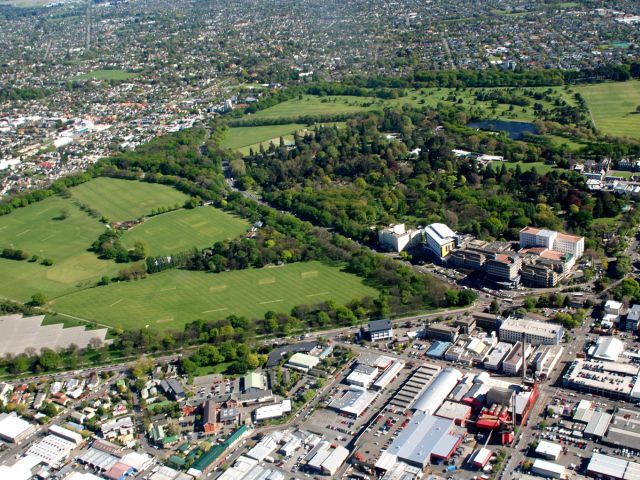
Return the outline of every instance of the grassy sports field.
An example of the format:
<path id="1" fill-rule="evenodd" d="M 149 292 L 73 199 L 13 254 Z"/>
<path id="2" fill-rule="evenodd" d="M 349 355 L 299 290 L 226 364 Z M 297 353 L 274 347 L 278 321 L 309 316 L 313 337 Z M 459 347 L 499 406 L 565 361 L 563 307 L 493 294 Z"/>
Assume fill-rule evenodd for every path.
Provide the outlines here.
<path id="1" fill-rule="evenodd" d="M 128 72 L 124 70 L 112 69 L 98 69 L 93 71 L 76 76 L 75 79 L 84 79 L 107 80 L 121 80 L 119 81 L 127 80 L 133 78 L 138 75 L 134 73 Z"/>
<path id="2" fill-rule="evenodd" d="M 273 139 L 276 139 L 284 135 L 291 134 L 298 130 L 305 128 L 305 125 L 301 124 L 290 123 L 290 124 L 247 127 L 238 127 L 229 129 L 226 137 L 221 145 L 222 148 L 235 149 L 261 143 L 262 142 L 268 142 Z"/>
<path id="3" fill-rule="evenodd" d="M 177 270 L 171 270 L 152 275 L 143 280 L 109 285 L 86 290 L 55 299 L 51 304 L 53 310 L 85 319 L 123 328 L 138 328 L 148 326 L 159 330 L 182 329 L 185 324 L 196 319 L 210 320 L 223 318 L 232 314 L 243 315 L 252 318 L 262 317 L 269 310 L 286 312 L 298 304 L 313 304 L 330 299 L 342 305 L 353 299 L 368 296 L 377 297 L 379 293 L 375 289 L 365 286 L 359 278 L 318 262 L 306 262 L 276 267 L 228 272 L 218 274 Z"/>
<path id="4" fill-rule="evenodd" d="M 182 209 L 153 217 L 125 232 L 122 238 L 123 246 L 131 248 L 136 240 L 141 240 L 148 246 L 150 255 L 163 255 L 185 251 L 192 247 L 204 248 L 220 240 L 235 238 L 247 231 L 249 224 L 243 220 L 211 206 L 205 206 L 190 210 Z"/>
<path id="5" fill-rule="evenodd" d="M 103 275 L 117 273 L 117 268 L 114 263 L 100 260 L 87 249 L 103 230 L 104 226 L 67 200 L 57 197 L 50 197 L 42 201 L 14 211 L 10 214 L 0 217 L 0 248 L 9 247 L 23 249 L 31 255 L 37 255 L 41 258 L 49 257 L 55 261 L 54 265 L 48 267 L 35 262 L 0 259 L 0 296 L 22 301 L 27 300 L 33 293 L 41 292 L 51 296 L 70 291 L 83 282 Z"/>
<path id="6" fill-rule="evenodd" d="M 575 87 L 584 97 L 590 110 L 596 128 L 605 134 L 640 139 L 640 114 L 635 112 L 640 102 L 640 80 L 621 82 L 609 82 Z"/>
<path id="7" fill-rule="evenodd" d="M 82 203 L 90 206 L 112 221 L 119 221 L 132 220 L 150 213 L 154 209 L 160 207 L 172 207 L 178 203 L 181 207 L 189 197 L 173 188 L 168 186 L 134 181 L 100 177 L 71 189 L 72 196 Z"/>

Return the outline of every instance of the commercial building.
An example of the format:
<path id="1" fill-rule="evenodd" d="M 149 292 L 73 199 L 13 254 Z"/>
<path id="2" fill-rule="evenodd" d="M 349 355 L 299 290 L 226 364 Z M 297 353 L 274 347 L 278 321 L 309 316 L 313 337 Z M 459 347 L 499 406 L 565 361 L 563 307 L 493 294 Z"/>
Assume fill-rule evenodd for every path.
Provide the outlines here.
<path id="1" fill-rule="evenodd" d="M 560 343 L 564 334 L 564 330 L 562 326 L 550 323 L 509 317 L 500 324 L 499 331 L 500 340 L 513 343 L 523 340 L 527 343 L 533 345 L 552 345 Z"/>
<path id="2" fill-rule="evenodd" d="M 431 364 L 423 364 L 415 370 L 409 378 L 405 382 L 402 387 L 391 400 L 390 404 L 402 410 L 408 409 L 421 394 L 425 391 L 428 386 L 439 373 L 442 370 L 440 366 Z"/>
<path id="3" fill-rule="evenodd" d="M 438 258 L 443 259 L 450 255 L 456 244 L 456 234 L 447 225 L 440 223 L 434 223 L 427 226 L 424 230 L 427 245 L 430 251 L 434 253 Z"/>
<path id="4" fill-rule="evenodd" d="M 320 361 L 318 357 L 302 353 L 295 353 L 289 360 L 286 365 L 290 368 L 296 369 L 301 371 L 306 372 L 318 365 Z"/>
<path id="5" fill-rule="evenodd" d="M 373 390 L 382 390 L 388 386 L 391 382 L 397 378 L 399 374 L 405 366 L 405 362 L 402 360 L 395 360 L 380 376 L 373 385 Z"/>
<path id="6" fill-rule="evenodd" d="M 40 458 L 28 455 L 20 459 L 14 464 L 10 466 L 4 465 L 0 465 L 0 478 L 9 480 L 29 480 L 34 477 L 35 471 L 39 469 L 42 462 Z"/>
<path id="7" fill-rule="evenodd" d="M 329 475 L 334 476 L 349 456 L 349 450 L 339 445 L 334 445 L 326 441 L 322 441 L 312 449 L 306 458 L 306 462 L 307 468 Z"/>
<path id="8" fill-rule="evenodd" d="M 518 374 L 518 373 L 523 367 L 526 368 L 526 362 L 532 352 L 532 348 L 531 344 L 527 343 L 523 346 L 522 342 L 518 341 L 504 360 L 502 365 L 502 369 L 505 374 L 513 376 Z"/>
<path id="9" fill-rule="evenodd" d="M 611 417 L 606 434 L 601 441 L 617 448 L 623 447 L 635 449 L 640 445 L 640 412 L 635 410 L 619 408 Z"/>
<path id="10" fill-rule="evenodd" d="M 458 370 L 450 367 L 442 370 L 429 386 L 423 391 L 412 406 L 412 410 L 419 411 L 428 414 L 433 414 L 441 406 L 443 402 L 462 378 L 463 374 Z"/>
<path id="11" fill-rule="evenodd" d="M 560 345 L 548 345 L 542 346 L 536 351 L 534 358 L 535 373 L 538 379 L 541 380 L 547 379 L 558 364 L 564 351 L 564 347 Z"/>
<path id="12" fill-rule="evenodd" d="M 536 459 L 531 467 L 531 471 L 536 474 L 549 478 L 555 478 L 560 479 L 565 478 L 565 474 L 566 470 L 564 466 L 544 460 Z"/>
<path id="13" fill-rule="evenodd" d="M 453 420 L 456 425 L 464 427 L 467 421 L 471 416 L 472 410 L 470 406 L 465 404 L 446 400 L 442 404 L 436 411 L 436 416 Z"/>
<path id="14" fill-rule="evenodd" d="M 240 456 L 231 467 L 225 470 L 223 474 L 219 476 L 217 480 L 241 480 L 245 479 L 276 480 L 284 480 L 285 478 L 283 473 L 270 469 L 265 466 L 260 465 L 258 461 L 254 459 L 244 456 Z"/>
<path id="15" fill-rule="evenodd" d="M 27 451 L 26 454 L 40 459 L 44 463 L 49 466 L 57 467 L 68 457 L 70 453 L 76 446 L 75 442 L 64 439 L 56 435 L 48 435 L 39 441 L 32 444 Z"/>
<path id="16" fill-rule="evenodd" d="M 591 458 L 587 467 L 587 475 L 597 478 L 619 480 L 637 480 L 640 476 L 640 464 L 622 459 L 616 458 L 598 453 L 593 453 Z"/>
<path id="17" fill-rule="evenodd" d="M 378 230 L 378 240 L 381 246 L 389 250 L 400 252 L 408 248 L 418 245 L 422 240 L 422 231 L 418 229 L 406 229 L 404 224 L 393 224 L 388 227 Z"/>
<path id="18" fill-rule="evenodd" d="M 513 345 L 509 343 L 500 341 L 494 348 L 491 352 L 488 357 L 484 362 L 484 368 L 488 370 L 495 371 L 499 371 L 502 366 L 503 360 L 512 349 Z"/>
<path id="19" fill-rule="evenodd" d="M 18 417 L 17 415 L 13 414 L 2 413 L 0 416 L 0 438 L 5 441 L 13 443 L 19 443 L 32 435 L 36 432 L 36 426 Z"/>
<path id="20" fill-rule="evenodd" d="M 640 368 L 634 365 L 605 361 L 590 361 L 577 359 L 573 361 L 563 378 L 563 386 L 577 390 L 623 400 L 640 398 L 640 392 L 637 380 Z"/>
<path id="21" fill-rule="evenodd" d="M 459 335 L 459 327 L 455 326 L 451 326 L 443 323 L 436 323 L 427 326 L 424 331 L 424 336 L 429 339 L 438 340 L 446 342 L 455 342 Z"/>
<path id="22" fill-rule="evenodd" d="M 391 320 L 376 320 L 368 322 L 368 336 L 371 341 L 380 341 L 389 340 L 393 338 L 393 326 Z"/>
<path id="23" fill-rule="evenodd" d="M 49 433 L 60 437 L 68 441 L 72 442 L 76 445 L 80 445 L 83 441 L 83 437 L 79 433 L 54 424 L 49 427 Z"/>
<path id="24" fill-rule="evenodd" d="M 285 414 L 290 412 L 292 408 L 291 400 L 285 399 L 280 403 L 272 405 L 263 406 L 258 408 L 254 411 L 254 418 L 256 422 L 261 421 L 273 418 L 280 418 Z"/>
<path id="25" fill-rule="evenodd" d="M 624 350 L 624 343 L 620 340 L 614 337 L 599 337 L 595 345 L 589 349 L 589 355 L 595 359 L 616 362 Z"/>
<path id="26" fill-rule="evenodd" d="M 368 388 L 375 380 L 379 373 L 378 369 L 374 367 L 367 365 L 361 364 L 357 364 L 354 368 L 346 378 L 346 381 L 348 384 L 358 386 L 364 388 Z"/>
<path id="27" fill-rule="evenodd" d="M 328 408 L 333 409 L 345 414 L 355 417 L 360 417 L 376 398 L 378 394 L 377 393 L 359 389 L 357 390 L 347 390 L 342 397 L 336 398 L 329 403 Z"/>
<path id="28" fill-rule="evenodd" d="M 507 283 L 514 282 L 516 287 L 519 282 L 519 273 L 521 266 L 521 257 L 516 253 L 499 253 L 486 260 L 485 269 L 489 277 L 497 282 L 505 282 Z"/>
<path id="29" fill-rule="evenodd" d="M 437 459 L 442 460 L 450 457 L 463 439 L 455 433 L 454 421 L 427 414 L 418 410 L 414 415 L 405 429 L 398 436 L 390 446 L 387 452 L 398 459 L 411 465 L 423 469 L 433 461 Z"/>
<path id="30" fill-rule="evenodd" d="M 543 247 L 543 248 L 573 255 L 576 258 L 580 258 L 584 252 L 584 237 L 576 236 L 549 230 L 530 227 L 525 227 L 520 232 L 520 248 L 533 247 Z"/>
<path id="31" fill-rule="evenodd" d="M 204 403 L 202 408 L 203 410 L 202 420 L 203 426 L 203 431 L 208 434 L 214 434 L 218 432 L 219 426 L 217 419 L 218 411 L 216 403 L 210 399 Z"/>
<path id="32" fill-rule="evenodd" d="M 535 450 L 536 454 L 548 460 L 557 460 L 562 452 L 562 444 L 549 442 L 545 440 L 541 440 Z"/>

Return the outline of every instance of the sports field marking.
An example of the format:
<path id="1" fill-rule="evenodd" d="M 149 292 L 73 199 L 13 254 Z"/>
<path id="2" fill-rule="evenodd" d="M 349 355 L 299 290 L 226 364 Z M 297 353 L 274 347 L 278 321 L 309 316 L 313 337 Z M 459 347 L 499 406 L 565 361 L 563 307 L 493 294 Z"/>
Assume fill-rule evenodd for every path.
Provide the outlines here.
<path id="1" fill-rule="evenodd" d="M 198 222 L 190 224 L 191 227 L 195 228 L 199 228 L 204 226 L 208 224 L 210 222 L 205 221 L 202 221 Z"/>
<path id="2" fill-rule="evenodd" d="M 39 216 L 49 211 L 53 207 L 48 207 L 50 208 L 47 208 L 37 213 L 36 212 L 36 216 Z"/>
<path id="3" fill-rule="evenodd" d="M 306 297 L 311 297 L 325 295 L 329 294 L 331 292 L 326 291 L 324 292 L 323 292 L 312 294 L 306 295 Z"/>
<path id="4" fill-rule="evenodd" d="M 4 229 L 8 228 L 8 225 L 4 225 L 6 226 L 0 227 L 0 230 L 4 230 Z"/>
<path id="5" fill-rule="evenodd" d="M 156 320 L 156 323 L 168 323 L 173 321 L 174 319 L 174 317 L 172 315 L 171 317 L 163 318 L 165 319 L 160 319 Z"/>
<path id="6" fill-rule="evenodd" d="M 54 235 L 56 234 L 51 234 L 53 235 L 50 235 L 42 239 L 41 241 L 45 241 L 50 239 L 56 236 Z"/>
<path id="7" fill-rule="evenodd" d="M 258 303 L 261 305 L 275 303 L 283 302 L 285 300 L 283 299 L 277 299 L 279 300 L 275 300 L 262 302 Z"/>
<path id="8" fill-rule="evenodd" d="M 31 230 L 29 229 L 28 229 L 24 231 L 15 235 L 15 238 L 19 237 L 29 232 Z"/>
<path id="9" fill-rule="evenodd" d="M 222 292 L 226 290 L 227 289 L 227 285 L 218 285 L 220 286 L 215 286 L 209 287 L 209 292 L 211 293 Z"/>
<path id="10" fill-rule="evenodd" d="M 267 277 L 269 278 L 260 279 L 258 280 L 258 284 L 261 285 L 267 285 L 276 283 L 276 278 L 274 277 Z"/>
<path id="11" fill-rule="evenodd" d="M 178 288 L 175 286 L 172 287 L 159 290 L 160 292 L 171 291 L 175 290 Z"/>
<path id="12" fill-rule="evenodd" d="M 123 300 L 122 298 L 118 300 L 110 305 L 108 306 L 111 307 L 112 307 L 118 304 L 124 300 L 124 298 Z"/>
<path id="13" fill-rule="evenodd" d="M 300 275 L 302 279 L 310 278 L 314 278 L 318 276 L 318 274 L 319 274 L 317 270 L 313 270 L 313 271 L 302 272 Z"/>
<path id="14" fill-rule="evenodd" d="M 222 308 L 220 308 L 211 310 L 207 310 L 200 313 L 207 313 L 218 312 L 228 310 L 228 308 L 226 307 Z"/>

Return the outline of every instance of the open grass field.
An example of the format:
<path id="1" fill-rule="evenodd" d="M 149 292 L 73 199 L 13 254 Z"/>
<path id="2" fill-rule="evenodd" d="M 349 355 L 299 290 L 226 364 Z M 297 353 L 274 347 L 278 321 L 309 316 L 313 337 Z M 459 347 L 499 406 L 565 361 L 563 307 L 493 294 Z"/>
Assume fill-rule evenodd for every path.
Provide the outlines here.
<path id="1" fill-rule="evenodd" d="M 292 118 L 306 116 L 348 113 L 352 113 L 362 111 L 373 108 L 373 103 L 380 103 L 376 99 L 369 97 L 335 96 L 328 96 L 324 97 L 309 95 L 305 95 L 300 99 L 292 99 L 253 114 L 252 118 L 263 119 Z"/>
<path id="2" fill-rule="evenodd" d="M 90 79 L 99 80 L 115 80 L 122 81 L 127 80 L 138 76 L 134 73 L 128 72 L 124 70 L 112 69 L 98 69 L 87 73 L 81 74 L 75 77 L 75 79 L 82 79 L 86 80 Z"/>
<path id="3" fill-rule="evenodd" d="M 367 296 L 377 297 L 379 293 L 375 289 L 365 286 L 359 278 L 318 262 L 305 262 L 276 267 L 228 272 L 218 274 L 178 270 L 171 270 L 152 275 L 143 280 L 109 285 L 86 290 L 55 299 L 50 306 L 55 311 L 110 325 L 133 329 L 148 326 L 159 330 L 182 329 L 185 324 L 196 319 L 210 320 L 223 318 L 232 314 L 256 318 L 263 316 L 266 311 L 288 312 L 298 304 L 313 304 L 330 299 L 342 305 L 355 298 Z"/>
<path id="4" fill-rule="evenodd" d="M 545 174 L 556 168 L 558 168 L 553 165 L 549 165 L 544 162 L 510 162 L 492 161 L 491 163 L 494 169 L 495 170 L 500 169 L 504 163 L 509 170 L 515 170 L 519 164 L 523 172 L 530 170 L 535 167 L 536 171 L 540 174 Z"/>
<path id="5" fill-rule="evenodd" d="M 640 114 L 634 113 L 640 102 L 640 81 L 635 81 L 623 82 L 609 82 L 575 87 L 584 97 L 590 110 L 594 122 L 597 129 L 606 134 L 617 136 L 640 139 Z"/>
<path id="6" fill-rule="evenodd" d="M 54 265 L 48 267 L 35 262 L 0 259 L 0 296 L 25 301 L 34 293 L 41 292 L 51 296 L 72 290 L 80 283 L 92 279 L 96 279 L 105 274 L 118 272 L 114 263 L 100 260 L 87 249 L 103 230 L 104 226 L 67 200 L 57 197 L 50 197 L 42 201 L 16 210 L 10 214 L 0 217 L 0 248 L 9 247 L 23 249 L 31 255 L 37 255 L 41 258 L 48 257 L 55 261 Z"/>
<path id="7" fill-rule="evenodd" d="M 261 143 L 262 142 L 268 142 L 273 139 L 277 139 L 281 136 L 294 133 L 296 131 L 305 128 L 305 125 L 292 123 L 290 124 L 247 127 L 236 127 L 230 129 L 221 145 L 222 148 L 235 149 Z"/>
<path id="8" fill-rule="evenodd" d="M 206 206 L 193 209 L 183 209 L 159 215 L 151 218 L 129 230 L 122 236 L 123 246 L 131 248 L 136 240 L 142 240 L 148 247 L 149 255 L 166 255 L 186 251 L 192 247 L 203 248 L 212 245 L 218 241 L 237 237 L 247 231 L 249 224 L 243 220 L 211 206 Z"/>
<path id="9" fill-rule="evenodd" d="M 476 93 L 483 91 L 491 91 L 493 88 L 468 88 L 460 90 L 445 87 L 435 88 L 411 89 L 406 90 L 407 95 L 396 99 L 385 100 L 372 97 L 329 96 L 323 97 L 308 95 L 304 95 L 302 99 L 293 99 L 255 113 L 251 118 L 268 119 L 295 118 L 295 117 L 328 114 L 353 113 L 375 109 L 380 109 L 386 106 L 400 106 L 406 104 L 410 104 L 417 107 L 424 106 L 435 107 L 441 103 L 447 105 L 460 105 L 481 118 L 520 121 L 531 121 L 535 119 L 533 105 L 535 101 L 529 98 L 530 106 L 512 106 L 504 104 L 498 104 L 494 107 L 490 101 L 480 101 L 475 98 Z M 564 98 L 573 103 L 572 95 L 560 87 L 531 87 L 526 90 L 545 91 L 549 89 L 561 94 Z M 543 100 L 538 101 L 546 107 L 552 107 L 549 103 Z M 515 89 L 516 94 L 521 93 L 525 89 Z"/>
<path id="10" fill-rule="evenodd" d="M 118 221 L 133 220 L 150 213 L 155 208 L 173 206 L 177 203 L 181 206 L 188 199 L 186 195 L 169 186 L 134 181 L 100 177 L 71 189 L 72 197 L 98 211 L 112 221 Z"/>

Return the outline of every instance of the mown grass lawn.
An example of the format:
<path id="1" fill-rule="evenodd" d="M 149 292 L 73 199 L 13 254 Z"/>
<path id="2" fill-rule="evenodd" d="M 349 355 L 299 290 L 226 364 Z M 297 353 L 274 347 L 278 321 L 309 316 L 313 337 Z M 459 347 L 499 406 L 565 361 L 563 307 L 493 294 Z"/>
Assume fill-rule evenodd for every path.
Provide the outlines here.
<path id="1" fill-rule="evenodd" d="M 100 276 L 117 272 L 117 268 L 113 262 L 100 260 L 92 253 L 86 250 L 104 229 L 104 225 L 81 210 L 68 200 L 57 197 L 50 197 L 44 200 L 16 210 L 9 214 L 0 217 L 0 248 L 10 247 L 24 250 L 30 255 L 37 255 L 41 258 L 50 258 L 54 260 L 54 266 L 43 266 L 39 261 L 35 262 L 0 259 L 0 296 L 25 302 L 33 293 L 41 292 L 51 296 L 66 292 L 87 281 L 100 278 Z"/>
<path id="2" fill-rule="evenodd" d="M 640 104 L 640 81 L 633 80 L 624 82 L 610 82 L 573 87 L 584 96 L 597 129 L 603 133 L 610 135 L 640 139 L 640 114 L 636 113 L 636 109 Z"/>
<path id="3" fill-rule="evenodd" d="M 259 111 L 250 117 L 260 119 L 295 118 L 303 116 L 328 115 L 346 113 L 353 113 L 367 110 L 372 108 L 377 104 L 381 106 L 382 102 L 372 97 L 336 96 L 329 96 L 323 97 L 311 95 L 303 95 L 302 99 L 297 98 L 286 101 L 272 107 Z"/>
<path id="4" fill-rule="evenodd" d="M 221 148 L 235 149 L 265 142 L 276 139 L 284 135 L 291 134 L 298 130 L 305 128 L 303 124 L 290 123 L 290 124 L 247 127 L 237 127 L 229 129 L 226 137 L 221 144 Z"/>
<path id="5" fill-rule="evenodd" d="M 379 292 L 363 284 L 360 278 L 319 262 L 305 262 L 276 267 L 228 272 L 218 274 L 179 270 L 171 270 L 151 275 L 143 280 L 119 283 L 85 290 L 55 299 L 50 306 L 55 311 L 113 326 L 120 326 L 126 329 L 145 328 L 182 330 L 186 323 L 199 319 L 208 320 L 221 319 L 233 314 L 256 318 L 262 317 L 267 311 L 288 312 L 296 305 L 318 303 L 329 299 L 343 305 L 353 299 L 368 296 L 377 298 Z"/>
<path id="6" fill-rule="evenodd" d="M 130 249 L 136 240 L 142 240 L 148 247 L 149 255 L 168 255 L 186 251 L 193 247 L 202 248 L 213 245 L 217 241 L 234 238 L 239 236 L 247 231 L 249 224 L 243 220 L 211 206 L 205 206 L 192 209 L 183 209 L 155 216 L 127 231 L 122 238 L 123 245 Z"/>
<path id="7" fill-rule="evenodd" d="M 122 81 L 127 80 L 133 78 L 137 76 L 137 74 L 118 69 L 98 69 L 87 73 L 81 74 L 75 77 L 75 79 L 84 79 L 107 80 L 117 80 Z"/>
<path id="8" fill-rule="evenodd" d="M 182 206 L 188 198 L 188 196 L 169 186 L 135 181 L 100 177 L 75 187 L 70 190 L 73 198 L 85 204 L 98 211 L 110 221 L 121 221 L 132 220 L 151 213 L 152 210 L 161 207 L 173 207 L 177 205 Z"/>

